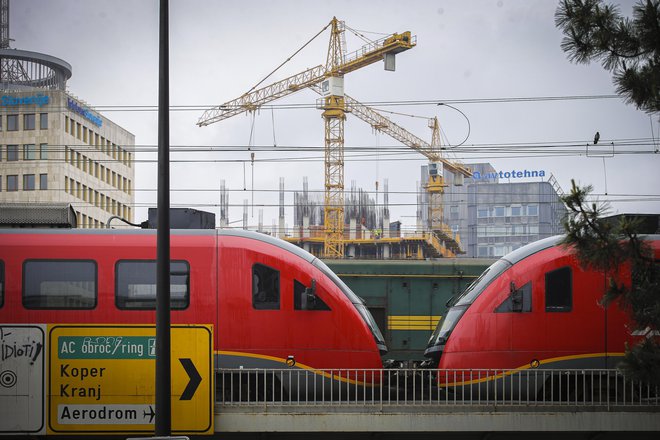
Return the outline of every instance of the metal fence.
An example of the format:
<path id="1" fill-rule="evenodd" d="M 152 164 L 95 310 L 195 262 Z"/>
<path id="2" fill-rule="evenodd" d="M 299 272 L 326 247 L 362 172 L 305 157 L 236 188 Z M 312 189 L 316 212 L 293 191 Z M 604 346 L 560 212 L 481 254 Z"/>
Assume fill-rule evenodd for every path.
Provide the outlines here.
<path id="1" fill-rule="evenodd" d="M 629 379 L 619 370 L 552 370 L 536 369 L 514 370 L 422 370 L 416 369 L 366 370 L 311 370 L 289 369 L 217 369 L 216 374 L 216 402 L 225 405 L 270 405 L 274 406 L 297 405 L 352 405 L 371 406 L 433 405 L 458 406 L 462 405 L 513 406 L 557 406 L 602 407 L 619 406 L 652 407 L 660 410 L 660 388 Z"/>

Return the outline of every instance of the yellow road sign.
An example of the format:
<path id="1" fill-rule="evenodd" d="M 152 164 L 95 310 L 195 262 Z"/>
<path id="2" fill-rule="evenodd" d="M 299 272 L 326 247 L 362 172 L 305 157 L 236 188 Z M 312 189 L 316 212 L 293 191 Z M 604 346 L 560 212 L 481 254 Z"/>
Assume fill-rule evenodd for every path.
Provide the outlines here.
<path id="1" fill-rule="evenodd" d="M 51 325 L 48 329 L 49 376 L 48 381 L 48 432 L 52 434 L 81 433 L 153 433 L 156 410 L 155 403 L 155 327 L 151 325 Z M 213 334 L 211 325 L 172 326 L 171 337 L 172 395 L 172 432 L 179 434 L 213 434 L 214 404 Z"/>

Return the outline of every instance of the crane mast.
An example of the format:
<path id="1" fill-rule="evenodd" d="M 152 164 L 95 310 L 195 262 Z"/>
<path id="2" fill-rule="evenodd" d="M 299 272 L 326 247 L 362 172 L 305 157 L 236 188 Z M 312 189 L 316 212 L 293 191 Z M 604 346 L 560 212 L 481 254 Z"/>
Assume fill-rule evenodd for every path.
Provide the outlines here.
<path id="1" fill-rule="evenodd" d="M 325 96 L 323 100 L 324 138 L 325 142 L 324 157 L 325 175 L 324 208 L 324 258 L 342 258 L 344 254 L 344 139 L 345 103 L 343 89 L 343 75 L 337 69 L 341 64 L 344 53 L 342 45 L 343 27 L 337 19 L 333 18 L 331 25 L 331 35 L 327 58 L 326 67 L 331 74 L 322 86 Z"/>

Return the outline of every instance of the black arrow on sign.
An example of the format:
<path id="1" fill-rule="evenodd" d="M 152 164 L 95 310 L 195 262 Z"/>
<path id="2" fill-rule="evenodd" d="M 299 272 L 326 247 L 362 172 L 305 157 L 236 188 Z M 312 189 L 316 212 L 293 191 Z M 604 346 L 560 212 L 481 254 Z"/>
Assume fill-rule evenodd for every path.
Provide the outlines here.
<path id="1" fill-rule="evenodd" d="M 191 400 L 202 379 L 190 358 L 179 358 L 179 360 L 190 379 L 188 384 L 182 394 L 179 400 Z"/>

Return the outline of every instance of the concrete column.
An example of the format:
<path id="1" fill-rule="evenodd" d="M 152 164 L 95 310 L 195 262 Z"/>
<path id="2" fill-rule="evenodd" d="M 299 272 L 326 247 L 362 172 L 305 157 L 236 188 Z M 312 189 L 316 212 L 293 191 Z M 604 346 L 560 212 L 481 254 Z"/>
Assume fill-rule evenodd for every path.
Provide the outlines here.
<path id="1" fill-rule="evenodd" d="M 309 238 L 310 236 L 310 219 L 308 216 L 304 216 L 303 219 L 303 224 L 302 237 L 305 238 Z"/>

